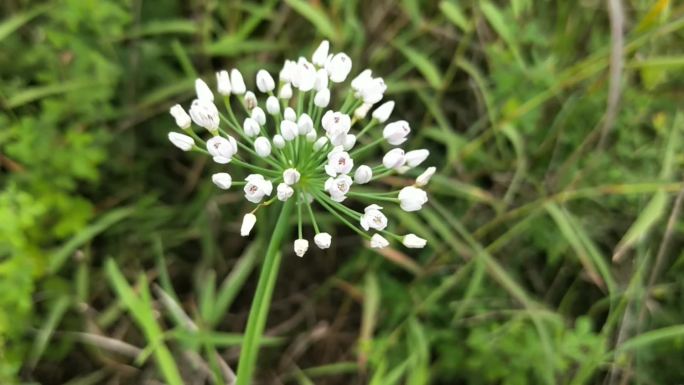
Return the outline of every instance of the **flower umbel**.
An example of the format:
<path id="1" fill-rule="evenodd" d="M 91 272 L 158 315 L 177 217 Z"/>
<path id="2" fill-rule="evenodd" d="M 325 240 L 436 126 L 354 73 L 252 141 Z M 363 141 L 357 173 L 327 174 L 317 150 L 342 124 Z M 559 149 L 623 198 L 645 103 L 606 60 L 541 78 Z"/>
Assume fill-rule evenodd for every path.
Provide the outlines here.
<path id="1" fill-rule="evenodd" d="M 367 240 L 372 248 L 388 247 L 391 239 L 410 248 L 423 248 L 427 241 L 413 234 L 400 235 L 391 231 L 394 226 L 384 213 L 383 206 L 396 205 L 409 212 L 420 210 L 429 198 L 423 188 L 435 172 L 435 168 L 417 169 L 428 157 L 429 151 L 425 149 L 405 150 L 397 146 L 404 144 L 412 129 L 406 120 L 390 120 L 394 109 L 394 101 L 382 101 L 387 87 L 383 79 L 375 76 L 369 68 L 352 75 L 352 60 L 346 53 L 330 53 L 330 44 L 325 40 L 313 53 L 311 60 L 301 57 L 295 61 L 286 60 L 277 80 L 264 69 L 258 71 L 250 91 L 239 69 L 223 70 L 216 73 L 216 95 L 202 79 L 197 79 L 195 85 L 197 95 L 187 111 L 177 104 L 169 110 L 181 132 L 169 132 L 169 140 L 181 150 L 206 153 L 224 169 L 211 177 L 218 189 L 227 190 L 236 186 L 243 187 L 245 198 L 258 206 L 244 217 L 241 229 L 241 236 L 248 236 L 256 222 L 256 211 L 279 202 L 294 203 L 298 233 L 292 249 L 301 258 L 309 248 L 309 242 L 303 229 L 305 221 L 314 228 L 310 238 L 318 248 L 327 249 L 333 242 L 333 237 L 319 228 L 316 212 L 326 211 Z M 373 182 L 390 175 L 407 173 L 419 178 L 396 191 L 370 187 Z M 369 150 L 379 147 L 384 150 L 384 158 L 374 161 L 368 158 Z M 247 177 L 234 179 L 229 168 L 244 169 L 239 174 Z M 219 111 L 218 104 L 226 108 Z"/>

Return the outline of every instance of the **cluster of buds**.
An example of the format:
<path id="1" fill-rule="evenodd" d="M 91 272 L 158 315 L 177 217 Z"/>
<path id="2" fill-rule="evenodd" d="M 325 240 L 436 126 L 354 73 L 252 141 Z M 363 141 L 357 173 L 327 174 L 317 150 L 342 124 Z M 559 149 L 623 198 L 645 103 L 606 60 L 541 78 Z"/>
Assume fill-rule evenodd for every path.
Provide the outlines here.
<path id="1" fill-rule="evenodd" d="M 296 200 L 298 236 L 294 243 L 294 252 L 301 257 L 307 252 L 310 243 L 303 237 L 303 216 L 308 215 L 315 234 L 312 241 L 321 249 L 330 248 L 332 236 L 320 230 L 315 214 L 316 210 L 325 210 L 368 240 L 372 248 L 382 248 L 390 245 L 388 238 L 397 240 L 410 248 L 423 248 L 427 241 L 413 234 L 398 235 L 388 229 L 388 220 L 379 204 L 398 204 L 404 211 L 419 211 L 429 198 L 423 189 L 435 172 L 435 167 L 425 168 L 412 184 L 397 191 L 375 191 L 361 186 L 395 173 L 404 174 L 420 166 L 428 157 L 429 151 L 425 149 L 406 151 L 398 146 L 405 142 L 411 130 L 409 123 L 402 120 L 387 123 L 394 109 L 394 101 L 387 101 L 376 107 L 382 100 L 387 87 L 381 77 L 373 77 L 371 70 L 366 69 L 351 80 L 351 89 L 340 95 L 341 103 L 338 108 L 330 108 L 332 84 L 345 83 L 352 69 L 352 60 L 344 53 L 329 53 L 329 41 L 323 41 L 313 54 L 311 61 L 301 56 L 297 61 L 285 60 L 277 83 L 265 69 L 256 73 L 256 88 L 263 96 L 261 101 L 247 87 L 240 70 L 221 71 L 216 74 L 216 90 L 225 108 L 225 113 L 219 112 L 213 91 L 203 80 L 197 79 L 195 85 L 197 97 L 187 111 L 180 105 L 171 106 L 170 113 L 183 133 L 170 132 L 167 137 L 179 150 L 203 152 L 220 165 L 230 164 L 245 169 L 248 174 L 243 181 L 234 181 L 228 172 L 212 174 L 212 181 L 220 189 L 227 190 L 235 186 L 242 186 L 245 198 L 257 207 L 244 216 L 240 235 L 248 237 L 257 220 L 256 211 L 277 201 Z M 379 163 L 360 164 L 377 145 L 389 148 Z M 361 213 L 348 204 L 350 200 L 370 203 Z M 208 132 L 210 138 L 205 141 L 193 127 L 193 123 Z M 245 118 L 239 121 L 233 106 L 245 112 Z M 363 127 L 354 134 L 351 129 L 357 125 Z"/>

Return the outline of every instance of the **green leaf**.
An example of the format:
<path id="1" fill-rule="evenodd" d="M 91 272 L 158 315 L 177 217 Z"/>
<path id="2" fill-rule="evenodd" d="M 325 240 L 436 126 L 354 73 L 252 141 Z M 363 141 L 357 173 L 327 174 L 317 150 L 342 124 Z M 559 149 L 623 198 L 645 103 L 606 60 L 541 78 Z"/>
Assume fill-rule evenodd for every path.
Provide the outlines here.
<path id="1" fill-rule="evenodd" d="M 395 43 L 395 45 L 402 53 L 418 70 L 433 88 L 438 89 L 441 87 L 441 82 L 443 78 L 439 70 L 436 66 L 425 54 L 402 43 Z"/>
<path id="2" fill-rule="evenodd" d="M 458 4 L 454 3 L 453 1 L 447 0 L 442 0 L 439 5 L 440 9 L 445 16 L 450 21 L 455 25 L 465 32 L 469 32 L 472 28 L 472 26 Z"/>
<path id="3" fill-rule="evenodd" d="M 302 0 L 286 0 L 287 4 L 298 13 L 314 25 L 320 34 L 331 40 L 336 40 L 337 36 L 331 20 L 320 6 L 315 6 L 310 2 Z"/>
<path id="4" fill-rule="evenodd" d="M 40 6 L 33 8 L 30 12 L 20 13 L 16 14 L 9 18 L 4 20 L 0 24 L 0 41 L 4 40 L 7 37 L 22 26 L 30 21 L 37 16 L 49 9 L 53 5 L 47 4 L 46 5 Z"/>

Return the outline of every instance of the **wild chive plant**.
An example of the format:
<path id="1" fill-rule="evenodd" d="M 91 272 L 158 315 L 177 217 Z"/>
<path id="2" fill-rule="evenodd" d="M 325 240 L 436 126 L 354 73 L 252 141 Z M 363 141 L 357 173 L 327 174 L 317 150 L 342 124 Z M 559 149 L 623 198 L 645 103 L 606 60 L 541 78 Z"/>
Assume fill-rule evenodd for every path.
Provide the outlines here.
<path id="1" fill-rule="evenodd" d="M 331 85 L 344 83 L 352 69 L 351 59 L 344 53 L 330 54 L 328 41 L 323 41 L 313 54 L 311 62 L 301 56 L 297 61 L 286 60 L 281 72 L 276 96 L 276 82 L 266 70 L 259 70 L 256 76 L 256 88 L 267 98 L 261 105 L 255 93 L 248 90 L 241 73 L 236 69 L 216 73 L 217 89 L 225 108 L 225 114 L 219 112 L 213 92 L 203 80 L 197 79 L 195 85 L 197 96 L 187 113 L 179 104 L 169 109 L 182 133 L 172 132 L 168 135 L 170 141 L 183 151 L 196 151 L 211 156 L 216 163 L 244 168 L 250 173 L 244 181 L 234 182 L 229 172 L 213 173 L 212 180 L 218 188 L 226 190 L 238 185 L 243 187 L 245 198 L 257 206 L 242 219 L 241 236 L 248 236 L 257 221 L 256 213 L 280 201 L 280 213 L 270 240 L 247 326 L 238 371 L 237 385 L 250 383 L 280 260 L 281 245 L 296 215 L 297 236 L 293 246 L 296 255 L 302 258 L 310 247 L 303 227 L 303 217 L 308 216 L 314 231 L 313 242 L 321 249 L 330 248 L 332 236 L 320 228 L 316 219 L 316 210 L 325 210 L 368 241 L 372 248 L 388 247 L 392 238 L 411 248 L 422 248 L 427 244 L 425 240 L 413 234 L 399 235 L 388 229 L 389 222 L 380 204 L 399 204 L 402 209 L 410 212 L 420 210 L 428 199 L 423 188 L 436 170 L 430 166 L 410 185 L 398 191 L 381 192 L 353 191 L 355 186 L 366 184 L 394 173 L 402 174 L 422 164 L 428 158 L 429 150 L 421 149 L 406 152 L 398 146 L 404 144 L 411 130 L 408 122 L 400 120 L 386 124 L 376 139 L 365 139 L 388 120 L 394 108 L 394 101 L 388 101 L 375 108 L 367 120 L 367 114 L 382 99 L 387 87 L 381 77 L 373 77 L 370 69 L 363 70 L 351 82 L 340 107 L 331 109 Z M 378 163 L 358 164 L 365 153 L 384 142 L 394 147 Z M 350 197 L 369 204 L 361 212 L 347 205 Z M 205 141 L 192 127 L 192 123 L 207 130 L 210 138 Z M 238 119 L 234 104 L 247 115 L 241 123 Z M 362 127 L 355 135 L 350 131 L 356 126 Z M 365 145 L 355 145 L 365 140 Z"/>

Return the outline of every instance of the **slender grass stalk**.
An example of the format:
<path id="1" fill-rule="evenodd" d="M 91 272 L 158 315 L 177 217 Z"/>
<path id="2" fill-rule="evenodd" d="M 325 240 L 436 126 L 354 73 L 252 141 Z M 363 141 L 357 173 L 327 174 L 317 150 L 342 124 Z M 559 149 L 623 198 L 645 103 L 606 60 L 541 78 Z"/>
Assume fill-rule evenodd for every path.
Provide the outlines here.
<path id="1" fill-rule="evenodd" d="M 251 381 L 258 355 L 260 342 L 264 330 L 273 291 L 277 277 L 281 258 L 280 250 L 285 233 L 289 225 L 289 221 L 292 210 L 294 199 L 290 199 L 284 203 L 274 229 L 261 270 L 245 333 L 240 355 L 240 360 L 238 365 L 236 385 L 249 385 Z"/>

